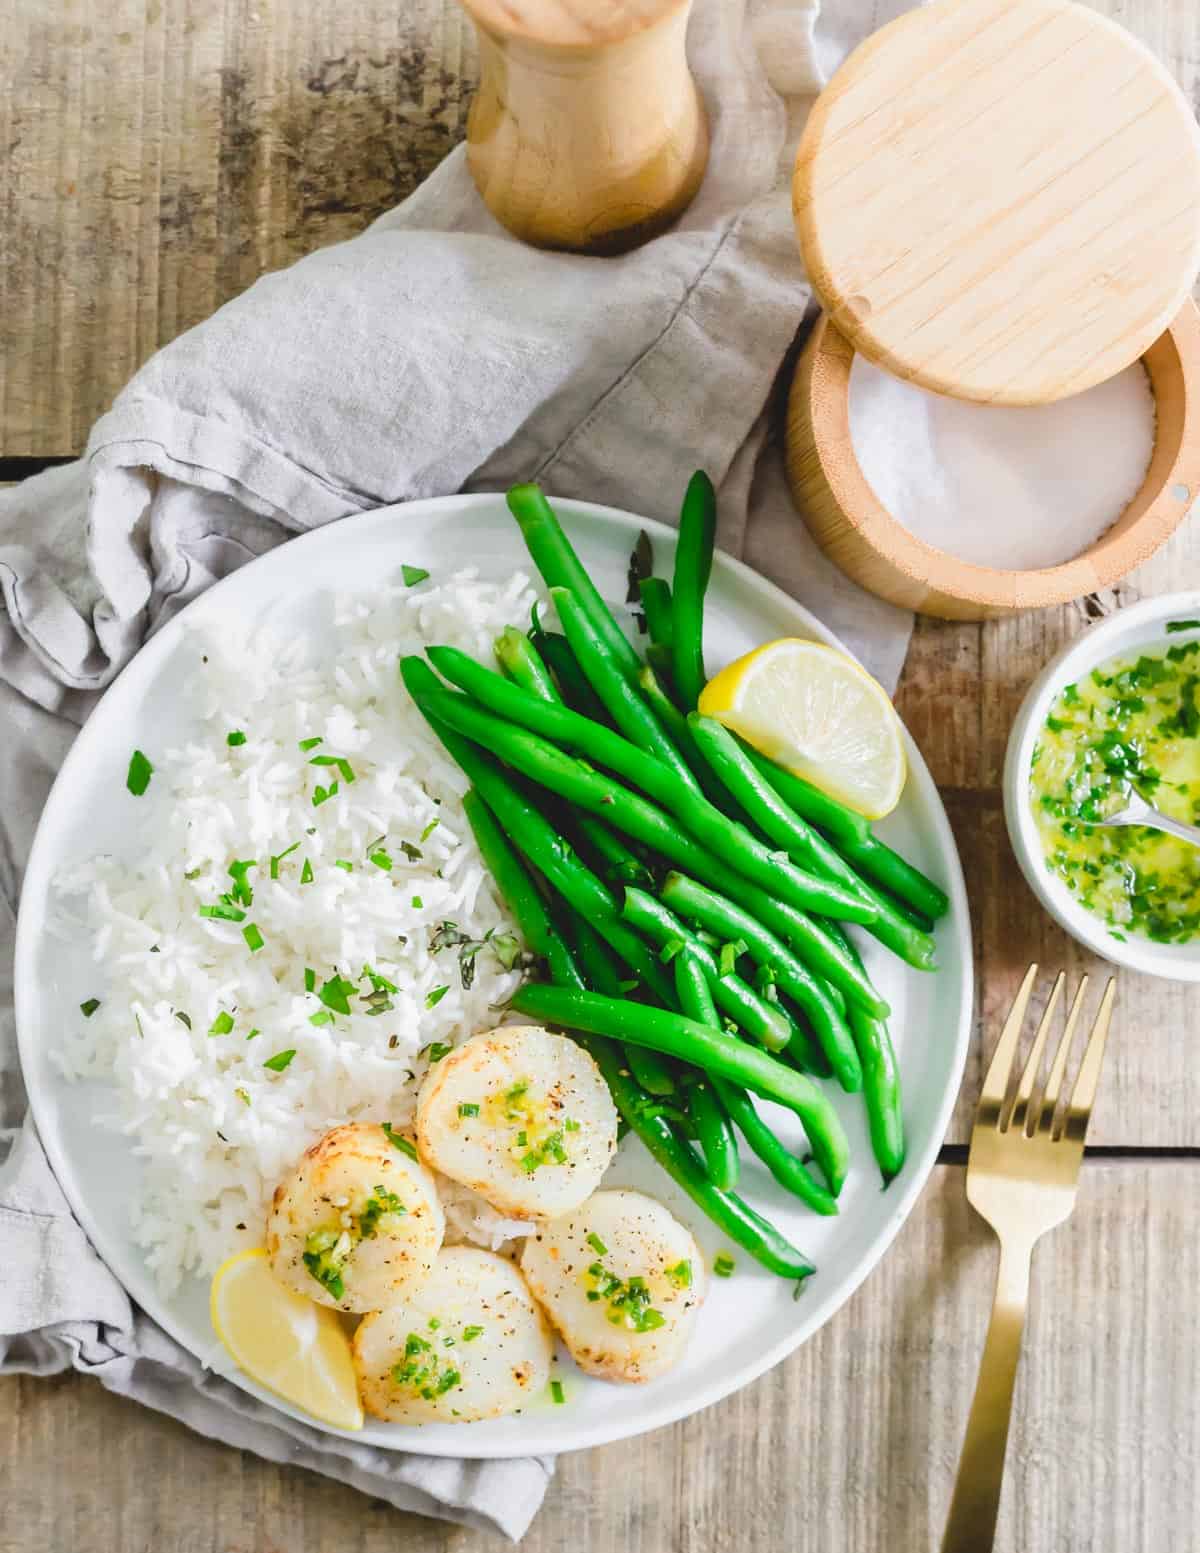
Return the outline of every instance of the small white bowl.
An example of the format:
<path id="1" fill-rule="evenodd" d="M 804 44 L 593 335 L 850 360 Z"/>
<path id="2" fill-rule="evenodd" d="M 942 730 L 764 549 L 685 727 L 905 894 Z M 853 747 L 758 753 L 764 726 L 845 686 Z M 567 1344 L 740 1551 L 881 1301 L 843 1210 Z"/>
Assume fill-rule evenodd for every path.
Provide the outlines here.
<path id="1" fill-rule="evenodd" d="M 1200 592 L 1184 592 L 1151 599 L 1122 609 L 1093 625 L 1052 660 L 1033 683 L 1018 712 L 1008 741 L 1003 778 L 1004 809 L 1010 841 L 1026 880 L 1041 903 L 1069 934 L 1102 958 L 1132 970 L 1179 981 L 1200 982 L 1200 941 L 1179 945 L 1158 944 L 1141 938 L 1114 939 L 1105 924 L 1083 908 L 1057 876 L 1047 868 L 1030 800 L 1029 779 L 1033 751 L 1051 705 L 1063 686 L 1077 681 L 1108 660 L 1167 640 L 1166 623 L 1179 619 L 1200 619 Z M 1185 642 L 1196 632 L 1176 638 Z"/>

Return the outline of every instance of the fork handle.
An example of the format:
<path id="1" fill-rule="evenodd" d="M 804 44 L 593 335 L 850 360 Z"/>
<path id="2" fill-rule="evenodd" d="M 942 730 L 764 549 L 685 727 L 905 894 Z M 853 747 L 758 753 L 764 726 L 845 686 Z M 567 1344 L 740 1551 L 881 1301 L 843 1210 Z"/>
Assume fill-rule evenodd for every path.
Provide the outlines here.
<path id="1" fill-rule="evenodd" d="M 942 1553 L 985 1553 L 993 1547 L 1014 1389 L 1028 1297 L 1032 1242 L 1002 1240 L 994 1303 L 942 1547 Z"/>

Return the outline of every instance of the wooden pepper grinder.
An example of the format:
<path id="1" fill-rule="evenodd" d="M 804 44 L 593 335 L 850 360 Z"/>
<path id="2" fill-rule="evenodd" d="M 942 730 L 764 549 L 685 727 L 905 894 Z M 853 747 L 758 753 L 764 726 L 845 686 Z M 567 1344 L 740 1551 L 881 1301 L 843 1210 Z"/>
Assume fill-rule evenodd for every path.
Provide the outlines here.
<path id="1" fill-rule="evenodd" d="M 481 84 L 468 118 L 468 162 L 480 194 L 496 218 L 518 237 L 536 246 L 611 255 L 635 247 L 670 224 L 690 203 L 702 179 L 708 156 L 708 131 L 703 105 L 685 58 L 685 38 L 690 0 L 463 0 L 480 36 Z"/>

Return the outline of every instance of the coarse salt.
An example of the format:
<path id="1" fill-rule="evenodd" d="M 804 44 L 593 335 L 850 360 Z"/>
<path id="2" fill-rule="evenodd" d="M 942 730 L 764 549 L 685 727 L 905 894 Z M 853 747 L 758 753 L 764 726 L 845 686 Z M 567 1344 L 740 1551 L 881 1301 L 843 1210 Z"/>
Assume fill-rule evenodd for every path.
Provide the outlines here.
<path id="1" fill-rule="evenodd" d="M 1140 362 L 1079 395 L 1044 406 L 1020 407 L 981 405 L 926 392 L 855 355 L 849 380 L 849 417 L 852 442 L 861 471 L 886 510 L 918 539 L 965 562 L 1008 570 L 1037 570 L 1061 564 L 1085 552 L 1111 527 L 1142 484 L 1153 453 L 1156 407 L 1146 371 Z"/>

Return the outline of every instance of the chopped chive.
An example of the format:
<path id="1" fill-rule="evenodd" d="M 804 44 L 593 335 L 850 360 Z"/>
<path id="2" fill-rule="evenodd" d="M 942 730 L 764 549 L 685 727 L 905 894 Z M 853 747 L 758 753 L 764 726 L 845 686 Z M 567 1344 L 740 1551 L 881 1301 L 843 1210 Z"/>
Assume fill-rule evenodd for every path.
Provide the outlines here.
<path id="1" fill-rule="evenodd" d="M 556 1405 L 562 1405 L 565 1401 L 565 1395 L 562 1382 L 558 1379 L 553 1379 L 550 1384 L 550 1389 L 552 1400 Z"/>
<path id="2" fill-rule="evenodd" d="M 475 1340 L 483 1334 L 484 1329 L 481 1325 L 473 1324 L 464 1328 L 461 1334 L 463 1342 L 470 1342 Z"/>
<path id="3" fill-rule="evenodd" d="M 332 1024 L 334 1015 L 326 1009 L 321 1009 L 309 1016 L 309 1023 L 315 1027 L 319 1027 Z"/>
<path id="4" fill-rule="evenodd" d="M 722 1252 L 715 1257 L 713 1264 L 713 1271 L 715 1276 L 726 1278 L 731 1276 L 735 1268 L 734 1258 L 726 1253 Z"/>
<path id="5" fill-rule="evenodd" d="M 271 880 L 279 879 L 279 867 L 280 863 L 298 849 L 302 843 L 298 842 L 293 844 L 279 854 L 271 856 L 269 871 Z"/>
<path id="6" fill-rule="evenodd" d="M 435 818 L 425 826 L 420 835 L 419 840 L 422 842 L 426 841 L 440 823 L 439 818 Z"/>
<path id="7" fill-rule="evenodd" d="M 208 1036 L 216 1036 L 226 1034 L 232 1031 L 234 1027 L 234 1019 L 229 1012 L 222 1010 L 216 1017 L 208 1031 Z"/>
<path id="8" fill-rule="evenodd" d="M 321 736 L 314 736 L 300 741 L 298 747 L 300 751 L 305 752 L 314 748 L 321 744 L 322 740 Z"/>
<path id="9" fill-rule="evenodd" d="M 330 783 L 328 787 L 316 786 L 313 793 L 312 802 L 313 807 L 319 807 L 339 792 L 339 785 L 336 780 Z"/>
<path id="10" fill-rule="evenodd" d="M 230 732 L 227 736 L 227 743 L 228 747 L 240 747 L 246 743 L 247 737 L 244 731 L 236 730 Z"/>
<path id="11" fill-rule="evenodd" d="M 334 866 L 348 873 L 353 872 L 353 863 L 344 859 L 337 859 Z"/>
<path id="12" fill-rule="evenodd" d="M 380 849 L 369 854 L 368 861 L 384 872 L 392 871 L 393 863 L 391 856 L 384 850 Z"/>
<path id="13" fill-rule="evenodd" d="M 304 984 L 306 992 L 314 992 L 316 984 L 316 972 L 310 967 L 306 967 L 304 973 Z"/>
<path id="14" fill-rule="evenodd" d="M 249 1043 L 261 1033 L 258 1027 L 254 1027 L 248 1032 L 246 1039 Z"/>
<path id="15" fill-rule="evenodd" d="M 607 1246 L 595 1232 L 590 1232 L 586 1237 L 586 1242 L 599 1256 L 603 1256 L 607 1254 L 608 1250 Z"/>
<path id="16" fill-rule="evenodd" d="M 478 1117 L 480 1113 L 480 1105 L 473 1103 L 460 1103 L 458 1107 L 458 1114 L 460 1118 Z"/>
<path id="17" fill-rule="evenodd" d="M 739 939 L 732 942 L 724 943 L 720 949 L 719 962 L 719 974 L 722 978 L 732 975 L 735 971 L 738 958 L 747 951 L 747 945 L 743 940 Z"/>
<path id="18" fill-rule="evenodd" d="M 576 1132 L 580 1130 L 580 1123 L 572 1118 L 567 1118 L 564 1122 L 564 1130 L 567 1132 Z"/>
<path id="19" fill-rule="evenodd" d="M 394 1147 L 411 1159 L 417 1160 L 418 1156 L 415 1146 L 410 1140 L 395 1130 L 390 1122 L 381 1123 L 385 1135 Z"/>
<path id="20" fill-rule="evenodd" d="M 684 1259 L 674 1266 L 667 1269 L 667 1275 L 676 1286 L 683 1288 L 690 1287 L 692 1283 L 692 1268 L 690 1260 Z"/>
<path id="21" fill-rule="evenodd" d="M 236 1087 L 234 1093 L 248 1108 L 251 1104 L 250 1095 L 246 1089 L 242 1087 Z"/>
<path id="22" fill-rule="evenodd" d="M 261 932 L 257 925 L 249 922 L 242 930 L 243 936 L 251 952 L 256 952 L 264 946 L 265 941 Z"/>
<path id="23" fill-rule="evenodd" d="M 413 895 L 411 899 L 411 905 L 413 909 L 423 909 L 423 899 L 418 895 Z"/>
<path id="24" fill-rule="evenodd" d="M 401 568 L 403 582 L 406 587 L 412 587 L 427 579 L 431 575 L 428 570 L 420 567 L 404 564 Z"/>
<path id="25" fill-rule="evenodd" d="M 670 963 L 685 947 L 684 939 L 673 935 L 663 946 L 660 952 L 660 961 L 665 964 Z"/>
<path id="26" fill-rule="evenodd" d="M 190 1017 L 186 1012 L 176 1010 L 174 1017 L 185 1026 L 188 1030 L 192 1030 L 192 1022 Z"/>
<path id="27" fill-rule="evenodd" d="M 349 998 L 358 994 L 356 984 L 335 974 L 323 983 L 318 992 L 318 996 L 327 1009 L 347 1016 L 351 1013 Z"/>
<path id="28" fill-rule="evenodd" d="M 431 1065 L 443 1059 L 453 1049 L 449 1044 L 441 1042 L 433 1042 L 428 1049 L 428 1059 Z"/>
<path id="29" fill-rule="evenodd" d="M 135 748 L 130 760 L 127 775 L 127 789 L 133 796 L 141 796 L 147 790 L 154 768 L 143 752 Z"/>
<path id="30" fill-rule="evenodd" d="M 424 857 L 419 847 L 407 841 L 401 841 L 400 846 L 401 849 L 409 861 L 420 861 Z"/>
<path id="31" fill-rule="evenodd" d="M 310 861 L 306 858 L 301 871 L 300 880 L 300 884 L 308 884 L 312 882 L 314 877 L 312 866 Z"/>
<path id="32" fill-rule="evenodd" d="M 425 1008 L 432 1009 L 439 1003 L 449 990 L 448 984 L 437 987 L 431 990 L 427 995 L 425 999 Z"/>
<path id="33" fill-rule="evenodd" d="M 101 1005 L 99 999 L 92 997 L 80 1004 L 80 1010 L 85 1018 L 90 1018 Z"/>
<path id="34" fill-rule="evenodd" d="M 263 1063 L 264 1068 L 277 1072 L 281 1072 L 286 1069 L 296 1055 L 295 1049 L 287 1049 L 277 1053 Z"/>

